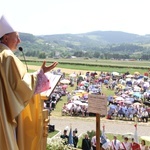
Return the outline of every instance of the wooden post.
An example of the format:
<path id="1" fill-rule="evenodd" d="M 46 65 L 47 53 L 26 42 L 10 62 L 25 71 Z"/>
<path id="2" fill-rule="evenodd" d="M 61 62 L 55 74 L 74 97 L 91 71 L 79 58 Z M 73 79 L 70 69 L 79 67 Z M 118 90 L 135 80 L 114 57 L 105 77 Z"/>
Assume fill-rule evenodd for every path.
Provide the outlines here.
<path id="1" fill-rule="evenodd" d="M 100 114 L 103 115 L 107 115 L 107 99 L 105 95 L 93 94 L 89 94 L 88 97 L 88 111 L 96 114 L 96 150 L 100 150 L 101 149 L 100 146 Z"/>
<path id="2" fill-rule="evenodd" d="M 96 150 L 100 150 L 100 114 L 96 114 Z"/>

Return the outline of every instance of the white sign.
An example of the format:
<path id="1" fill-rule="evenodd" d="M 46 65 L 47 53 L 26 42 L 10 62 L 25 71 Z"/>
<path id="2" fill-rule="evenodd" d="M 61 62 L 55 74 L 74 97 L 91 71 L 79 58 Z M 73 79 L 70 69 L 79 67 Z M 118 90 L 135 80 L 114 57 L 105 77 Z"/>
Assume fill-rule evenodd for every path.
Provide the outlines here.
<path id="1" fill-rule="evenodd" d="M 107 115 L 107 99 L 105 95 L 90 94 L 88 96 L 88 112 L 90 112 L 102 115 Z"/>

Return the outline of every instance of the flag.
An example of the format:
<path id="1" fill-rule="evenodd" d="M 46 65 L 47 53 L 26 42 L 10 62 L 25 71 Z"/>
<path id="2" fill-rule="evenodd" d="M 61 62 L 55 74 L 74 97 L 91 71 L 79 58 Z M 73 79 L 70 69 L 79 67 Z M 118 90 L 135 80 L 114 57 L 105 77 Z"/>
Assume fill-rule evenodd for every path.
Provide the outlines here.
<path id="1" fill-rule="evenodd" d="M 137 124 L 133 125 L 135 126 L 134 138 L 134 142 L 136 143 L 140 143 L 139 142 L 137 131 Z"/>
<path id="2" fill-rule="evenodd" d="M 107 141 L 105 137 L 102 135 L 101 138 L 102 147 L 105 149 L 109 148 L 107 147 L 109 146 Z"/>
<path id="3" fill-rule="evenodd" d="M 103 135 L 101 137 L 101 141 L 102 145 L 106 143 L 107 141 Z"/>
<path id="4" fill-rule="evenodd" d="M 103 125 L 102 135 L 106 140 L 105 129 L 105 125 Z"/>
<path id="5" fill-rule="evenodd" d="M 68 143 L 69 145 L 73 145 L 73 137 L 72 132 L 72 128 L 70 128 L 69 137 Z"/>
<path id="6" fill-rule="evenodd" d="M 109 146 L 106 138 L 105 131 L 105 126 L 103 124 L 103 128 L 101 138 L 102 147 L 105 149 L 107 149 Z"/>

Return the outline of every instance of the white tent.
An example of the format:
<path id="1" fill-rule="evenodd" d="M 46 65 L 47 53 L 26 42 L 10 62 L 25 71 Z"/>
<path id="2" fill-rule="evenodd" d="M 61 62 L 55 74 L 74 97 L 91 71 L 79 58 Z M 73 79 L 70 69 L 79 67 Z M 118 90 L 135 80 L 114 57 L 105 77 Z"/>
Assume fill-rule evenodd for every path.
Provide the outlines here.
<path id="1" fill-rule="evenodd" d="M 69 84 L 70 82 L 70 80 L 66 79 L 64 79 L 60 81 L 60 83 L 65 84 Z"/>
<path id="2" fill-rule="evenodd" d="M 114 76 L 119 76 L 119 73 L 117 72 L 112 72 L 111 74 Z"/>
<path id="3" fill-rule="evenodd" d="M 76 78 L 76 74 L 74 73 L 70 74 L 69 76 L 74 78 L 75 76 Z"/>
<path id="4" fill-rule="evenodd" d="M 141 136 L 140 138 L 143 140 L 148 141 L 150 142 L 150 136 Z"/>

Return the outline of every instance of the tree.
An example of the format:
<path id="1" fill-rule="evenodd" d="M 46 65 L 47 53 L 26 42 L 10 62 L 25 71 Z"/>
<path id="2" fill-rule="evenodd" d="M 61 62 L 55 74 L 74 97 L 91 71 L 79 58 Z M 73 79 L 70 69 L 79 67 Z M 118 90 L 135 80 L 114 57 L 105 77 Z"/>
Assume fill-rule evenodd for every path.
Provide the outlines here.
<path id="1" fill-rule="evenodd" d="M 42 59 L 46 58 L 46 54 L 43 52 L 41 52 L 38 57 L 38 58 L 42 58 Z"/>
<path id="2" fill-rule="evenodd" d="M 96 51 L 95 51 L 93 55 L 94 58 L 99 58 L 100 57 L 100 53 Z"/>

